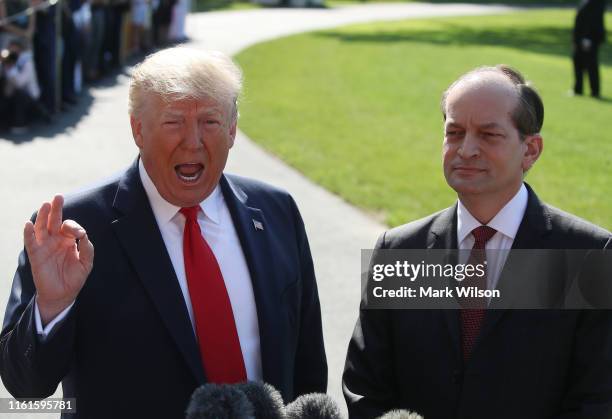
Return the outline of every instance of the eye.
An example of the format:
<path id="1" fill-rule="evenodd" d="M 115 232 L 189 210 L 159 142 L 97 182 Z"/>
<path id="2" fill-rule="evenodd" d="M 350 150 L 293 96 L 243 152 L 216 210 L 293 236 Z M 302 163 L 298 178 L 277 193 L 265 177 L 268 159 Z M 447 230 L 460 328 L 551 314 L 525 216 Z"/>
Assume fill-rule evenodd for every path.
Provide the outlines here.
<path id="1" fill-rule="evenodd" d="M 208 118 L 204 120 L 204 129 L 210 132 L 211 131 L 216 131 L 220 129 L 221 123 L 220 119 L 214 118 Z"/>
<path id="2" fill-rule="evenodd" d="M 485 131 L 482 135 L 486 138 L 489 139 L 496 139 L 502 136 L 500 133 L 494 132 Z"/>
<path id="3" fill-rule="evenodd" d="M 176 126 L 180 123 L 179 122 L 178 120 L 167 120 L 163 122 L 164 127 L 165 126 L 170 126 L 168 127 Z"/>
<path id="4" fill-rule="evenodd" d="M 445 132 L 445 136 L 450 139 L 456 139 L 460 138 L 463 134 L 463 131 L 454 129 L 450 129 L 452 130 L 448 130 Z"/>

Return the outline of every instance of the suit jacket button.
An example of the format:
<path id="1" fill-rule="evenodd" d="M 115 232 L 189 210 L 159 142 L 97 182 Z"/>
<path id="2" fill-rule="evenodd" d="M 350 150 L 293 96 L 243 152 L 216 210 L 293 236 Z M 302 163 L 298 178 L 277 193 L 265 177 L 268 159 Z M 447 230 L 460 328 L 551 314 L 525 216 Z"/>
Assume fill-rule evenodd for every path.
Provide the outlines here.
<path id="1" fill-rule="evenodd" d="M 456 368 L 453 372 L 453 382 L 457 384 L 461 383 L 463 379 L 463 373 L 461 370 L 457 369 Z"/>

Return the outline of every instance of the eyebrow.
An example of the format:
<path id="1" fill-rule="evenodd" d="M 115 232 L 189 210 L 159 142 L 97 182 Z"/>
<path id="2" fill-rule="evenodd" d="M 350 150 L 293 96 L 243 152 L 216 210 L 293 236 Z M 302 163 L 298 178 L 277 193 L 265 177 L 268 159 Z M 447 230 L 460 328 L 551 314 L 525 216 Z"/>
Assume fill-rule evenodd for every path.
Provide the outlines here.
<path id="1" fill-rule="evenodd" d="M 183 116 L 183 112 L 176 110 L 167 110 L 169 109 L 165 110 L 161 113 L 162 118 L 163 117 L 181 117 Z"/>
<path id="2" fill-rule="evenodd" d="M 185 112 L 181 110 L 177 109 L 171 109 L 165 109 L 161 114 L 162 117 L 180 117 L 184 116 Z M 221 111 L 217 109 L 210 109 L 200 114 L 204 116 L 218 115 L 222 115 Z"/>
<path id="3" fill-rule="evenodd" d="M 494 122 L 490 122 L 492 123 L 488 123 L 480 125 L 479 128 L 484 129 L 502 129 L 501 125 L 498 124 Z"/>
<path id="4" fill-rule="evenodd" d="M 452 122 L 448 122 L 445 124 L 445 128 L 461 128 L 463 127 L 459 124 Z"/>

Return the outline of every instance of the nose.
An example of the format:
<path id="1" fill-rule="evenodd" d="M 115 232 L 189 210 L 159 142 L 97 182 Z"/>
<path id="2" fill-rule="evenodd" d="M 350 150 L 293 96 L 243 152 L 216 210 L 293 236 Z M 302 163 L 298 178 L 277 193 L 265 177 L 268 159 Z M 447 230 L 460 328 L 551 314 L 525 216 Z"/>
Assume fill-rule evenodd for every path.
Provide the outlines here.
<path id="1" fill-rule="evenodd" d="M 463 159 L 469 159 L 474 158 L 479 156 L 480 152 L 478 137 L 473 134 L 468 132 L 465 135 L 456 153 Z"/>
<path id="2" fill-rule="evenodd" d="M 187 118 L 183 137 L 182 146 L 187 149 L 198 149 L 203 147 L 204 139 L 204 132 L 201 125 L 197 119 L 191 118 Z"/>

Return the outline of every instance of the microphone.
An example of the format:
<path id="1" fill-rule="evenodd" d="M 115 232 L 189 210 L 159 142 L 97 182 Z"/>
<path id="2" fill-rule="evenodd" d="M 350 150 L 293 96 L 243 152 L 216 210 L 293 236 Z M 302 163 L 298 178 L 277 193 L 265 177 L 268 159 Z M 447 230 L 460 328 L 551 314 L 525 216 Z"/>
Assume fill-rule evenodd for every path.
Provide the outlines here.
<path id="1" fill-rule="evenodd" d="M 310 393 L 299 397 L 285 407 L 285 414 L 287 419 L 342 419 L 342 416 L 338 407 L 332 398 L 326 394 L 318 393 Z"/>
<path id="2" fill-rule="evenodd" d="M 235 385 L 235 388 L 244 393 L 254 408 L 255 415 L 255 419 L 285 419 L 284 402 L 280 393 L 270 384 L 251 381 Z"/>
<path id="3" fill-rule="evenodd" d="M 377 419 L 422 419 L 424 418 L 420 415 L 406 410 L 400 409 L 402 410 L 393 410 L 388 412 L 382 416 L 381 416 Z"/>
<path id="4" fill-rule="evenodd" d="M 255 415 L 253 406 L 245 394 L 233 385 L 208 383 L 201 386 L 194 391 L 189 404 L 186 410 L 186 419 L 254 419 Z"/>

